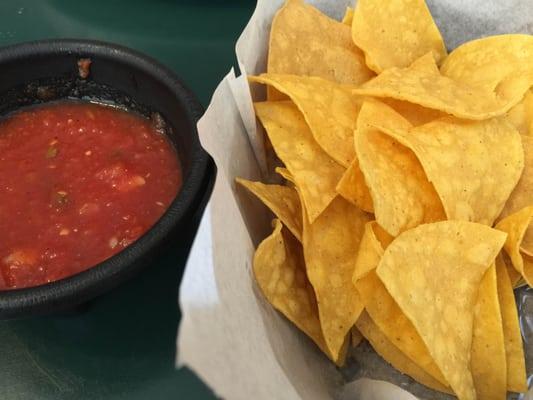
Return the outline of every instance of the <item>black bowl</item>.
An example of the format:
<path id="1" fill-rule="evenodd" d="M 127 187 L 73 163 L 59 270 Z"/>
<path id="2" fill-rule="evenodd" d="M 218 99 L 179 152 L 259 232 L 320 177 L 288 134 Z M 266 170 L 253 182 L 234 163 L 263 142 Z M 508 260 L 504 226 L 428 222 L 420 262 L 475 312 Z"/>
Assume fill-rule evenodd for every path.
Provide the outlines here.
<path id="1" fill-rule="evenodd" d="M 149 231 L 134 243 L 113 257 L 83 272 L 55 282 L 35 287 L 0 292 L 0 319 L 56 312 L 72 308 L 114 287 L 140 270 L 165 242 L 191 228 L 191 220 L 200 213 L 209 189 L 209 176 L 213 163 L 200 146 L 196 124 L 203 111 L 201 106 L 192 93 L 172 72 L 152 59 L 124 47 L 98 41 L 78 40 L 46 40 L 10 46 L 0 49 L 0 116 L 26 106 L 67 98 L 77 98 L 115 104 L 145 115 L 155 112 L 162 116 L 167 126 L 168 136 L 176 148 L 182 169 L 183 181 L 182 188 L 164 215 Z M 80 58 L 91 58 L 90 76 L 86 79 L 80 78 L 77 63 Z"/>

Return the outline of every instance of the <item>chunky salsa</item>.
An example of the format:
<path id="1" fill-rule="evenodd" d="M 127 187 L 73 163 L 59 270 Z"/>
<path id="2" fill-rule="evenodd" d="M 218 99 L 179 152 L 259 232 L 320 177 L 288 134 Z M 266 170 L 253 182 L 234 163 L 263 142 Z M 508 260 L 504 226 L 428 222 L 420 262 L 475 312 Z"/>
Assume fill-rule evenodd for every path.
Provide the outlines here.
<path id="1" fill-rule="evenodd" d="M 22 110 L 0 120 L 0 290 L 36 286 L 78 273 L 114 255 L 143 235 L 162 215 L 175 197 L 181 185 L 181 173 L 175 150 L 153 122 L 136 114 L 115 108 L 86 102 L 67 101 Z"/>

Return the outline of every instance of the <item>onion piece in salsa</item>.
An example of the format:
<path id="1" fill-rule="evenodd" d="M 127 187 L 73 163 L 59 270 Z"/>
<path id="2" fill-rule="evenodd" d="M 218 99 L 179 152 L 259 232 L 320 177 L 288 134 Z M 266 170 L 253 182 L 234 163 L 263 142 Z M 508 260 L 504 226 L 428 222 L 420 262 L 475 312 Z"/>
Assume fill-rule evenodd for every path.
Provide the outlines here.
<path id="1" fill-rule="evenodd" d="M 101 262 L 122 250 L 140 237 L 161 217 L 175 197 L 181 185 L 181 172 L 176 151 L 168 140 L 149 119 L 120 109 L 87 102 L 63 101 L 20 110 L 0 120 L 0 290 L 29 287 L 51 282 L 83 271 Z"/>

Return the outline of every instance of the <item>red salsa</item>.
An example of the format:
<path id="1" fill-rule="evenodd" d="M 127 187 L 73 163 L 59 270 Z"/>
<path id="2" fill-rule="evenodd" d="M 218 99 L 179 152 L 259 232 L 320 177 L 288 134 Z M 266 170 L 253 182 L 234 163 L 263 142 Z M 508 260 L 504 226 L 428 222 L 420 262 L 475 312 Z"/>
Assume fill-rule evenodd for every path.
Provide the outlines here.
<path id="1" fill-rule="evenodd" d="M 143 235 L 162 215 L 175 197 L 181 185 L 181 173 L 175 150 L 167 139 L 151 121 L 135 114 L 114 108 L 85 102 L 67 101 L 23 110 L 0 120 L 0 290 L 36 286 L 78 273 L 114 255 Z"/>

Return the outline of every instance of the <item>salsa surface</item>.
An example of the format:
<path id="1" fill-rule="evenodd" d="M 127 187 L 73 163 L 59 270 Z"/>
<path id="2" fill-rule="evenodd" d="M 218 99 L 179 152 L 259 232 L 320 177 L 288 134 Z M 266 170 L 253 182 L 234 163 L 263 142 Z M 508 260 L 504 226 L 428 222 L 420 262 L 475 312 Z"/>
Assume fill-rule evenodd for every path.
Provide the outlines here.
<path id="1" fill-rule="evenodd" d="M 83 102 L 66 101 L 23 110 L 0 120 L 0 290 L 34 286 L 57 280 L 80 272 L 106 259 L 120 251 L 140 237 L 162 216 L 176 195 L 181 185 L 181 172 L 175 149 L 148 119 L 119 109 Z"/>

